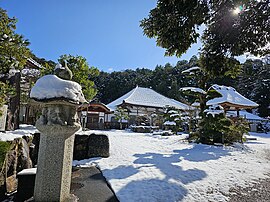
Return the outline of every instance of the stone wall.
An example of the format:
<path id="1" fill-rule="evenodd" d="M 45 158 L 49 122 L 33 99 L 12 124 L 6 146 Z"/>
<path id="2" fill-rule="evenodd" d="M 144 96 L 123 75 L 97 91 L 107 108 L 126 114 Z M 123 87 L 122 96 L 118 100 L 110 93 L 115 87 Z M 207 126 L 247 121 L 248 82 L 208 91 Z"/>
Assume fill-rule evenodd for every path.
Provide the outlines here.
<path id="1" fill-rule="evenodd" d="M 107 135 L 103 134 L 80 135 L 77 134 L 76 133 L 75 137 L 73 155 L 73 160 L 79 160 L 86 159 L 94 157 L 109 157 L 109 139 Z M 39 144 L 39 138 L 40 134 L 36 133 L 33 137 L 33 142 L 35 145 L 34 149 L 31 152 L 31 156 L 34 166 L 37 162 Z"/>

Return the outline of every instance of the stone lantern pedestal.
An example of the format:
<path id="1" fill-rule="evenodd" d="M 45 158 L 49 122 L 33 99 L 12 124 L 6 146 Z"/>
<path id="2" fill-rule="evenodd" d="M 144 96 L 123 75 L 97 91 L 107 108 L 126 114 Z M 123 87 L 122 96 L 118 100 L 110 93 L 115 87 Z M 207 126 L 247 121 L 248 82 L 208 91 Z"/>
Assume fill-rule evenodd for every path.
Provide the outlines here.
<path id="1" fill-rule="evenodd" d="M 80 129 L 80 123 L 79 125 L 76 109 L 76 104 L 61 100 L 54 101 L 42 102 L 43 107 L 41 116 L 36 123 L 37 129 L 41 132 L 37 171 L 34 192 L 34 201 L 74 201 L 76 197 L 70 195 L 70 190 L 72 166 L 73 152 L 75 132 Z"/>
<path id="2" fill-rule="evenodd" d="M 69 81 L 72 79 L 72 73 L 65 63 L 65 67 L 62 67 L 59 63 L 55 68 L 55 75 L 46 75 L 38 79 L 36 83 L 31 90 L 30 97 L 42 105 L 42 114 L 36 123 L 37 129 L 41 132 L 40 139 L 36 178 L 34 192 L 34 200 L 38 202 L 49 201 L 76 201 L 76 197 L 71 195 L 70 194 L 70 190 L 72 166 L 74 140 L 75 132 L 81 128 L 77 114 L 76 106 L 83 103 L 87 102 L 84 97 L 81 86 L 77 83 L 73 81 Z"/>

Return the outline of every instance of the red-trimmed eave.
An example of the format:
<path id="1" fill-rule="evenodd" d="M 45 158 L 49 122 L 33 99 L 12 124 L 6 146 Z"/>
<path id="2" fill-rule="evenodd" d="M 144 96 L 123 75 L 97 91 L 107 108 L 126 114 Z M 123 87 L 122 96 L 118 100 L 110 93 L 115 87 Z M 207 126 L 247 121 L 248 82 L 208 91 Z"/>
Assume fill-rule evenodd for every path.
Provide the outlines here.
<path id="1" fill-rule="evenodd" d="M 108 107 L 101 103 L 88 103 L 90 104 L 85 104 L 81 105 L 78 109 L 79 113 L 81 111 L 88 111 L 99 112 L 103 112 L 107 114 L 108 114 L 112 113 Z"/>
<path id="2" fill-rule="evenodd" d="M 225 110 L 227 106 L 228 107 L 235 107 L 237 109 L 249 109 L 256 108 L 256 106 L 249 106 L 243 105 L 235 104 L 228 102 L 222 102 L 224 103 L 219 103 L 219 105 L 221 105 Z"/>

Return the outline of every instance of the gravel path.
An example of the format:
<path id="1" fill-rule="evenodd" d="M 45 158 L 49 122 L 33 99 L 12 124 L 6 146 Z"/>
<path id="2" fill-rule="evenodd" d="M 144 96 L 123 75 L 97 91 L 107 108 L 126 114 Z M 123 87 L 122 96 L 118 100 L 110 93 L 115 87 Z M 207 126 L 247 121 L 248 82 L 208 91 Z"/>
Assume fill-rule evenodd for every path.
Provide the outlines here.
<path id="1" fill-rule="evenodd" d="M 229 202 L 270 202 L 270 178 L 265 178 L 267 179 L 263 179 L 259 180 L 254 184 L 248 187 L 242 188 L 243 187 L 238 187 L 232 188 L 230 189 L 231 195 L 230 193 L 230 198 Z M 270 177 L 270 173 L 268 176 Z"/>

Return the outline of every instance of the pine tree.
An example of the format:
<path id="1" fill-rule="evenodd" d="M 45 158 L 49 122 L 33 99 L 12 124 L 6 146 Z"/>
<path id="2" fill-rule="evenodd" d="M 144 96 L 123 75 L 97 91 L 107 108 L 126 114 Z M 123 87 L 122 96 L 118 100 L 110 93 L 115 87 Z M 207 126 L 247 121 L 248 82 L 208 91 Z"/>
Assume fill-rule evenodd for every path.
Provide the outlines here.
<path id="1" fill-rule="evenodd" d="M 0 88 L 0 107 L 5 103 L 7 103 L 9 107 L 7 129 L 11 130 L 19 128 L 19 118 L 20 96 L 20 85 L 21 75 L 20 71 L 24 66 L 26 64 L 27 58 L 31 55 L 30 51 L 27 47 L 30 43 L 21 35 L 15 33 L 17 20 L 8 16 L 6 11 L 0 8 Z"/>
<path id="2" fill-rule="evenodd" d="M 124 108 L 120 107 L 118 107 L 115 112 L 114 115 L 115 113 L 115 119 L 119 121 L 120 125 L 120 129 L 122 130 L 122 124 L 123 120 L 129 120 L 128 110 Z"/>
<path id="3" fill-rule="evenodd" d="M 258 111 L 259 115 L 263 117 L 266 117 L 270 115 L 270 110 L 269 105 L 270 107 L 270 96 L 269 92 L 270 88 L 270 65 L 262 61 L 257 59 L 258 60 L 248 60 L 243 64 L 243 68 L 241 73 L 237 79 L 236 85 L 239 90 L 240 93 L 246 97 L 254 101 L 259 104 Z"/>
<path id="4" fill-rule="evenodd" d="M 203 48 L 210 54 L 217 55 L 217 57 L 225 56 L 228 58 L 241 55 L 246 52 L 257 55 L 264 55 L 269 53 L 269 48 L 263 48 L 270 42 L 269 27 L 269 16 L 270 6 L 268 0 L 254 1 L 243 1 L 235 0 L 227 1 L 181 0 L 176 1 L 158 0 L 156 7 L 151 10 L 148 17 L 143 19 L 140 25 L 143 29 L 145 35 L 150 38 L 155 38 L 158 46 L 165 48 L 165 55 L 173 55 L 180 56 L 184 53 L 200 38 L 199 28 L 203 23 L 206 28 L 201 39 L 203 40 Z"/>

